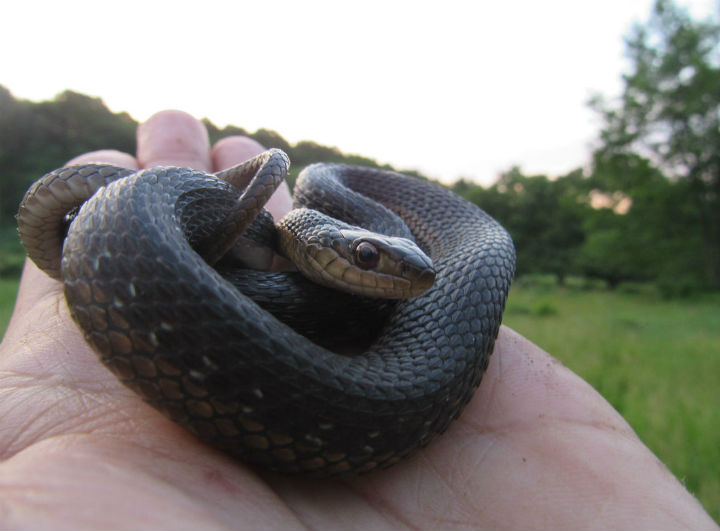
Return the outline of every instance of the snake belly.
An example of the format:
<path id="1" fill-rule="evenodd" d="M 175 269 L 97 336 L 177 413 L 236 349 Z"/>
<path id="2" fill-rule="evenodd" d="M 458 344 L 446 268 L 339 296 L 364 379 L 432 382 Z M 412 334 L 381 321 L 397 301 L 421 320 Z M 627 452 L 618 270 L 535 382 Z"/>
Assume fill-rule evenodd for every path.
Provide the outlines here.
<path id="1" fill-rule="evenodd" d="M 317 164 L 306 168 L 297 182 L 296 203 L 356 222 L 364 209 L 350 208 L 347 198 L 359 194 L 383 205 L 402 219 L 421 248 L 432 258 L 437 273 L 434 286 L 420 296 L 396 302 L 381 332 L 364 353 L 353 356 L 340 355 L 319 346 L 257 306 L 206 263 L 192 247 L 193 232 L 218 222 L 208 212 L 220 212 L 238 195 L 227 183 L 201 172 L 176 168 L 146 170 L 106 185 L 84 205 L 70 227 L 63 249 L 61 272 L 71 312 L 105 365 L 153 406 L 209 444 L 245 461 L 285 473 L 324 476 L 366 472 L 389 466 L 420 449 L 459 415 L 479 384 L 495 342 L 514 269 L 515 251 L 508 233 L 482 210 L 438 185 L 394 172 L 334 164 Z M 335 188 L 334 203 L 328 200 L 327 188 Z"/>

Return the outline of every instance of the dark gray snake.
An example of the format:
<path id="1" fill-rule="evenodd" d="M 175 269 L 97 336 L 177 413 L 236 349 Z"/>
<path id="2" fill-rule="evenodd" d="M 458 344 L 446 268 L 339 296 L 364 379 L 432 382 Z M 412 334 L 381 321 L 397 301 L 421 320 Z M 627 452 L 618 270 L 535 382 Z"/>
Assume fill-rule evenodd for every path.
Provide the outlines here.
<path id="1" fill-rule="evenodd" d="M 217 241 L 218 227 L 227 223 L 230 210 L 237 221 L 239 209 L 257 209 L 260 197 L 243 194 L 216 176 L 184 168 L 156 168 L 136 172 L 98 164 L 60 169 L 44 177 L 29 190 L 17 216 L 21 237 L 31 258 L 50 275 L 62 279 L 72 315 L 105 365 L 145 400 L 208 443 L 246 461 L 282 472 L 327 476 L 383 469 L 421 448 L 457 418 L 479 384 L 495 342 L 514 269 L 515 251 L 507 231 L 480 209 L 434 183 L 383 170 L 332 164 L 314 164 L 303 171 L 295 189 L 297 206 L 320 209 L 351 224 L 372 223 L 376 210 L 389 210 L 394 231 L 408 230 L 419 246 L 432 260 L 436 273 L 434 285 L 419 296 L 400 300 L 384 309 L 386 317 L 363 331 L 363 320 L 351 324 L 357 337 L 368 336 L 366 351 L 353 355 L 337 354 L 304 337 L 260 307 L 207 264 L 224 256 L 237 239 Z M 272 151 L 244 165 L 239 173 L 271 178 L 274 187 L 287 172 L 287 160 L 282 152 Z M 362 307 L 365 298 L 349 296 L 340 307 Z M 72 201 L 85 204 L 63 222 Z M 82 200 L 78 201 L 76 189 L 85 187 Z M 254 221 L 243 219 L 240 230 Z M 60 266 L 60 247 L 66 232 Z"/>

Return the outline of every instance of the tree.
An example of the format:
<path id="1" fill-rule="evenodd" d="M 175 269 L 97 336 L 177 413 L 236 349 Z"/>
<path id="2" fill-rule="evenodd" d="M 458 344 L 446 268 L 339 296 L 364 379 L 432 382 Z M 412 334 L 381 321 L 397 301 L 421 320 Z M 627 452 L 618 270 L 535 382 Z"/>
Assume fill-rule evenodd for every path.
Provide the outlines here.
<path id="1" fill-rule="evenodd" d="M 720 24 L 715 20 L 696 21 L 670 0 L 657 0 L 647 24 L 635 26 L 626 42 L 631 69 L 623 78 L 624 88 L 618 102 L 610 103 L 598 96 L 591 103 L 601 114 L 604 120 L 600 147 L 595 154 L 596 165 L 613 165 L 613 156 L 634 154 L 646 158 L 673 181 L 685 181 L 684 185 L 669 190 L 680 193 L 683 201 L 689 201 L 697 219 L 697 229 L 702 243 L 701 267 L 707 281 L 720 286 Z M 619 176 L 613 184 L 616 190 L 629 191 Z M 666 216 L 667 224 L 676 222 L 672 217 Z"/>
<path id="2" fill-rule="evenodd" d="M 700 228 L 703 222 L 695 206 L 694 195 L 689 179 L 670 180 L 646 158 L 634 153 L 605 153 L 595 159 L 594 170 L 587 183 L 591 191 L 589 199 L 595 206 L 583 221 L 587 237 L 578 260 L 584 274 L 605 279 L 611 287 L 625 280 L 654 281 L 665 295 L 683 295 L 702 288 L 707 281 L 703 265 L 703 241 Z"/>

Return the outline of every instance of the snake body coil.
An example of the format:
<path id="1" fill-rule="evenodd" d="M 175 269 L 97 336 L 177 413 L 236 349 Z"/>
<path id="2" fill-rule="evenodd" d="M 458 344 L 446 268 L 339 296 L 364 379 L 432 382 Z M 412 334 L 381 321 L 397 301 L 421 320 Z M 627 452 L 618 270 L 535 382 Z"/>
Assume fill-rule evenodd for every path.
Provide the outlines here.
<path id="1" fill-rule="evenodd" d="M 71 312 L 104 363 L 127 385 L 142 395 L 149 403 L 209 443 L 244 460 L 282 472 L 322 476 L 362 472 L 387 467 L 424 446 L 458 416 L 479 383 L 493 349 L 514 268 L 515 251 L 506 231 L 483 211 L 440 186 L 400 174 L 368 168 L 325 164 L 307 167 L 296 185 L 296 202 L 360 224 L 364 208 L 351 207 L 348 197 L 359 194 L 383 205 L 403 221 L 418 244 L 432 259 L 436 272 L 435 284 L 421 296 L 397 301 L 380 333 L 366 352 L 354 356 L 338 355 L 312 342 L 261 309 L 214 270 L 194 249 L 203 246 L 237 199 L 238 191 L 218 178 L 185 168 L 158 168 L 135 173 L 102 187 L 82 208 L 69 228 L 62 255 L 61 274 Z M 329 203 L 327 187 L 335 188 L 337 193 Z"/>

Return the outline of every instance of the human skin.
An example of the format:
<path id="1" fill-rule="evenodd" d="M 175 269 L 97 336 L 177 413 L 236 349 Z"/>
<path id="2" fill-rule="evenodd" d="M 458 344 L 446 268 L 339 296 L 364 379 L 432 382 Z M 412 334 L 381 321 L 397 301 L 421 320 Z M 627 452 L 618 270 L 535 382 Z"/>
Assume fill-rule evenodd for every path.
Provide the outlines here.
<path id="1" fill-rule="evenodd" d="M 507 327 L 502 327 L 487 371 L 480 386 L 461 417 L 444 434 L 413 457 L 389 469 L 364 476 L 330 480 L 293 479 L 255 470 L 206 446 L 152 408 L 124 386 L 98 361 L 69 315 L 60 284 L 26 262 L 15 310 L 0 348 L 0 528 L 296 529 L 504 528 L 703 529 L 718 528 L 706 512 L 638 438 L 621 416 L 590 386 L 549 355 Z M 211 149 L 203 124 L 178 110 L 159 113 L 138 128 L 138 154 L 103 151 L 78 156 L 71 163 L 106 162 L 135 169 L 170 163 L 214 172 L 244 160 L 264 150 L 258 143 L 240 136 L 222 140 Z M 286 186 L 274 196 L 269 207 L 276 218 L 291 207 Z"/>

